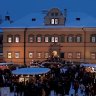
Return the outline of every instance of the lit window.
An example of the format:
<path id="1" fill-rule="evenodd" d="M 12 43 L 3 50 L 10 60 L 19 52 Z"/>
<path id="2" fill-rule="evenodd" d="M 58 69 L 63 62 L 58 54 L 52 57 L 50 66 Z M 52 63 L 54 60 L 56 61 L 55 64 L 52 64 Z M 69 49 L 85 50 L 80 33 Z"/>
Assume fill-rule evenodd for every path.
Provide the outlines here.
<path id="1" fill-rule="evenodd" d="M 18 52 L 15 53 L 15 58 L 20 58 L 20 53 Z"/>
<path id="2" fill-rule="evenodd" d="M 29 58 L 33 58 L 33 53 L 31 52 L 29 52 Z"/>
<path id="3" fill-rule="evenodd" d="M 96 42 L 96 34 L 91 34 L 90 36 L 90 38 L 91 36 L 90 41 L 94 43 Z"/>
<path id="4" fill-rule="evenodd" d="M 58 42 L 58 37 L 51 37 L 51 42 Z"/>
<path id="5" fill-rule="evenodd" d="M 91 53 L 91 59 L 95 59 L 96 57 L 96 53 Z"/>
<path id="6" fill-rule="evenodd" d="M 51 24 L 58 24 L 58 22 L 59 24 L 58 19 L 51 19 Z"/>
<path id="7" fill-rule="evenodd" d="M 33 42 L 34 41 L 34 37 L 33 36 L 29 36 L 29 42 Z"/>
<path id="8" fill-rule="evenodd" d="M 68 36 L 68 42 L 73 42 L 73 37 L 72 36 Z"/>
<path id="9" fill-rule="evenodd" d="M 73 54 L 72 53 L 68 53 L 68 57 L 70 60 L 73 56 Z"/>
<path id="10" fill-rule="evenodd" d="M 76 42 L 81 42 L 81 37 L 79 36 L 76 37 Z"/>
<path id="11" fill-rule="evenodd" d="M 42 53 L 41 55 L 41 53 L 37 53 L 37 58 L 41 58 Z"/>
<path id="12" fill-rule="evenodd" d="M 76 58 L 79 59 L 81 58 L 81 53 L 77 52 L 79 53 L 76 53 Z"/>
<path id="13" fill-rule="evenodd" d="M 58 19 L 55 19 L 55 24 L 58 24 Z"/>
<path id="14" fill-rule="evenodd" d="M 48 42 L 49 40 L 49 38 L 47 37 L 45 37 L 45 42 Z"/>
<path id="15" fill-rule="evenodd" d="M 54 37 L 51 37 L 51 42 L 55 42 Z"/>
<path id="16" fill-rule="evenodd" d="M 53 19 L 51 19 L 51 24 L 54 24 L 55 22 L 55 20 Z"/>
<path id="17" fill-rule="evenodd" d="M 42 40 L 41 36 L 39 37 L 37 37 L 37 42 L 41 42 Z"/>
<path id="18" fill-rule="evenodd" d="M 19 36 L 15 36 L 15 41 L 16 43 L 20 42 L 20 37 Z"/>
<path id="19" fill-rule="evenodd" d="M 92 41 L 91 39 L 92 42 L 96 42 L 96 37 L 92 37 Z"/>
<path id="20" fill-rule="evenodd" d="M 7 52 L 9 53 L 7 54 L 8 58 L 12 58 L 12 53 L 11 52 Z"/>
<path id="21" fill-rule="evenodd" d="M 45 58 L 48 58 L 49 56 L 48 52 L 45 53 Z"/>
<path id="22" fill-rule="evenodd" d="M 8 42 L 11 43 L 13 39 L 12 36 L 8 36 Z"/>
<path id="23" fill-rule="evenodd" d="M 58 37 L 55 37 L 55 42 L 58 42 Z"/>

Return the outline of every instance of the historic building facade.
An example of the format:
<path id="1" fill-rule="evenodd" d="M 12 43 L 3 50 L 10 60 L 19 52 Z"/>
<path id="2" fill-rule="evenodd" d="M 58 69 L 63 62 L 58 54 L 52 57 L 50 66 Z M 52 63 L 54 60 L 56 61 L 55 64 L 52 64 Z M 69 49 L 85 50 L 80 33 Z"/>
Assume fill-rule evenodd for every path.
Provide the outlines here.
<path id="1" fill-rule="evenodd" d="M 44 20 L 44 27 L 41 28 L 37 26 L 37 28 L 31 27 L 33 28 L 26 28 L 28 27 L 22 28 L 3 28 L 4 33 L 3 38 L 3 47 L 4 59 L 6 62 L 10 62 L 11 61 L 17 64 L 31 64 L 29 63 L 33 60 L 37 60 L 42 61 L 53 56 L 54 57 L 58 57 L 64 59 L 62 60 L 75 61 L 82 62 L 82 61 L 90 63 L 96 63 L 96 28 L 88 27 L 66 27 L 64 26 L 66 22 L 66 14 L 64 15 L 59 9 L 55 8 L 53 8 L 45 15 Z M 32 22 L 35 22 L 35 18 L 34 19 L 33 17 Z M 76 18 L 79 20 L 80 20 L 80 18 Z"/>

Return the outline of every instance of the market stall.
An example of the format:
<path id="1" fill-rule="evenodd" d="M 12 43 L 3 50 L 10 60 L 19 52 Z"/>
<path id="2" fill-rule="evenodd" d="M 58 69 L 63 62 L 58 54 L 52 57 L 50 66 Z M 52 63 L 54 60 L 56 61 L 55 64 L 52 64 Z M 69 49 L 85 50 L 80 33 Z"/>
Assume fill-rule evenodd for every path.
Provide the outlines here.
<path id="1" fill-rule="evenodd" d="M 84 67 L 85 67 L 85 71 L 90 72 L 95 72 L 96 74 L 96 64 L 82 64 L 79 66 Z"/>
<path id="2" fill-rule="evenodd" d="M 13 75 L 19 75 L 19 82 L 25 82 L 26 84 L 27 80 L 29 83 L 29 80 L 34 78 L 34 77 L 38 77 L 42 78 L 42 76 L 43 76 L 49 72 L 50 72 L 50 69 L 48 68 L 19 68 L 21 69 L 17 69 L 13 71 L 12 72 Z M 37 78 L 37 79 L 38 79 L 39 78 Z"/>

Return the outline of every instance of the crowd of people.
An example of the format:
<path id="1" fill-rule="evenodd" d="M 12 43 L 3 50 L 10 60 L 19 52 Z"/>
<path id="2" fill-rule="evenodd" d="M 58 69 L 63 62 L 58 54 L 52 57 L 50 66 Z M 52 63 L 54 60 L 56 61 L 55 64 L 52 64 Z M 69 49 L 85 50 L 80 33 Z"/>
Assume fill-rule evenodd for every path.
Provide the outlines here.
<path id="1" fill-rule="evenodd" d="M 19 82 L 14 79 L 17 78 L 13 76 L 10 69 L 4 70 L 0 70 L 0 87 L 10 87 L 10 92 L 14 92 L 14 96 L 50 96 L 51 91 L 54 91 L 54 96 L 63 96 L 67 95 L 69 96 L 69 92 L 71 87 L 71 85 L 74 90 L 74 94 L 70 94 L 73 96 L 74 96 L 75 93 L 75 96 L 79 96 L 78 93 L 78 89 L 82 90 L 81 91 L 82 96 L 83 96 L 84 93 L 84 96 L 95 96 L 96 94 L 96 73 L 94 73 L 86 72 L 84 67 L 80 67 L 79 65 L 74 65 L 76 66 L 70 65 L 72 66 L 67 66 L 67 70 L 63 72 L 63 70 L 61 73 L 60 68 L 51 68 L 51 72 L 44 77 L 42 81 L 41 78 L 37 76 L 35 80 L 31 79 L 29 81 L 23 82 Z"/>

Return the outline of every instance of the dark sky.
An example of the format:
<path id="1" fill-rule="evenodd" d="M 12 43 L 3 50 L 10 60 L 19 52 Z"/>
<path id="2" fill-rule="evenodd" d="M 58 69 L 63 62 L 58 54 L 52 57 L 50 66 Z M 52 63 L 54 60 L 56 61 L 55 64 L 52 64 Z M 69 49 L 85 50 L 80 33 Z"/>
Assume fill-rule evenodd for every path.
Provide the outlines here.
<path id="1" fill-rule="evenodd" d="M 57 7 L 61 9 L 67 9 L 68 11 L 83 12 L 91 15 L 95 17 L 96 17 L 96 10 L 95 12 L 96 8 L 96 0 L 0 0 L 0 14 L 1 16 L 5 15 L 8 10 L 9 14 L 13 16 L 14 18 L 19 19 L 24 16 L 32 12 L 38 12 L 44 9 L 48 9 L 50 8 Z"/>

